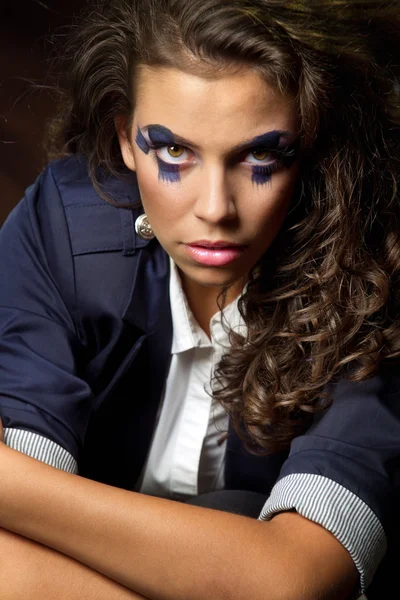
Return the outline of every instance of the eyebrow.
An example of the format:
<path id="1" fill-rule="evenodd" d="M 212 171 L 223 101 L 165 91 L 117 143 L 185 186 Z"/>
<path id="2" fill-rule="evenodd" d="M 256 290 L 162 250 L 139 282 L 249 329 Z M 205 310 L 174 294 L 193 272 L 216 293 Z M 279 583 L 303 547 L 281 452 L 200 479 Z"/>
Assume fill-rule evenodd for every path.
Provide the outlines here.
<path id="1" fill-rule="evenodd" d="M 283 130 L 274 130 L 245 141 L 229 151 L 229 156 L 235 155 L 256 147 L 261 147 L 270 150 L 279 149 L 282 145 L 281 139 L 293 137 L 293 133 Z M 151 143 L 156 144 L 171 144 L 173 143 L 184 146 L 188 146 L 197 150 L 199 149 L 199 146 L 187 139 L 174 133 L 165 126 L 158 124 L 151 124 L 138 129 L 147 133 Z"/>

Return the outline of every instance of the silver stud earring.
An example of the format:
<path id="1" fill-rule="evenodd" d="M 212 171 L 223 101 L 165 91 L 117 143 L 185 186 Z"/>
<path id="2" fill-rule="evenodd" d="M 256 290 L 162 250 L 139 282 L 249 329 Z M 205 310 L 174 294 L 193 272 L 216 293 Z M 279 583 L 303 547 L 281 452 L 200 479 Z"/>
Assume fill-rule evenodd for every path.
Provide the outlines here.
<path id="1" fill-rule="evenodd" d="M 152 240 L 155 236 L 146 214 L 142 214 L 136 219 L 135 224 L 135 231 L 139 237 L 145 240 Z"/>

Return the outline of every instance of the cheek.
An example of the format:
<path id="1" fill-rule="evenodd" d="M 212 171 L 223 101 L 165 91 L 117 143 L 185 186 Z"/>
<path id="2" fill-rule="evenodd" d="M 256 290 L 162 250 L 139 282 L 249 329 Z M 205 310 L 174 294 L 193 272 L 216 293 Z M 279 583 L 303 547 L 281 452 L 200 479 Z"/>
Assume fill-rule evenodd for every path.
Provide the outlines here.
<path id="1" fill-rule="evenodd" d="M 288 178 L 288 177 L 275 178 L 269 185 L 260 187 L 253 186 L 253 191 L 252 202 L 250 202 L 243 208 L 244 214 L 242 221 L 243 226 L 247 231 L 248 238 L 253 238 L 253 258 L 257 259 L 266 252 L 278 234 L 284 222 L 292 200 L 295 186 L 296 176 Z"/>
<path id="2" fill-rule="evenodd" d="M 142 202 L 144 210 L 147 215 L 157 237 L 166 230 L 165 223 L 174 223 L 179 221 L 185 214 L 188 196 L 185 192 L 184 187 L 179 183 L 171 183 L 159 178 L 158 168 L 155 162 L 151 160 L 152 165 L 146 161 L 144 165 L 142 160 L 138 163 L 136 173 Z"/>
<path id="3" fill-rule="evenodd" d="M 241 204 L 241 214 L 242 220 L 247 222 L 249 226 L 254 228 L 255 222 L 258 231 L 264 232 L 266 228 L 274 235 L 274 230 L 279 229 L 286 215 L 292 199 L 295 187 L 297 176 L 296 171 L 290 172 L 286 171 L 273 175 L 272 180 L 264 185 L 256 185 L 250 181 L 245 183 L 239 193 L 244 200 Z"/>
<path id="4" fill-rule="evenodd" d="M 272 215 L 281 223 L 284 219 L 291 203 L 294 191 L 296 178 L 287 178 L 286 181 L 278 182 L 272 190 L 270 206 Z"/>

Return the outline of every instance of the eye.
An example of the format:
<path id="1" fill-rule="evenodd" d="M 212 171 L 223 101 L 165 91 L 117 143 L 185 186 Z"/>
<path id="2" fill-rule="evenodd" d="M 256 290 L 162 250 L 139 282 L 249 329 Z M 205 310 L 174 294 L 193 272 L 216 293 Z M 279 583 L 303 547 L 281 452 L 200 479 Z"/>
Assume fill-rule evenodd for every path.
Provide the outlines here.
<path id="1" fill-rule="evenodd" d="M 252 156 L 257 160 L 261 161 L 265 160 L 268 156 L 268 152 L 266 150 L 262 150 L 262 149 L 260 150 L 255 150 L 252 152 Z"/>
<path id="2" fill-rule="evenodd" d="M 167 163 L 174 164 L 182 164 L 188 161 L 190 157 L 190 151 L 183 146 L 178 145 L 174 145 L 164 146 L 157 149 L 157 156 L 163 161 Z"/>
<path id="3" fill-rule="evenodd" d="M 184 152 L 184 148 L 181 146 L 169 146 L 167 149 L 168 154 L 172 157 L 175 158 L 180 158 Z"/>
<path id="4" fill-rule="evenodd" d="M 243 162 L 253 165 L 264 165 L 273 163 L 275 159 L 271 151 L 263 148 L 256 148 L 247 154 L 244 158 Z"/>

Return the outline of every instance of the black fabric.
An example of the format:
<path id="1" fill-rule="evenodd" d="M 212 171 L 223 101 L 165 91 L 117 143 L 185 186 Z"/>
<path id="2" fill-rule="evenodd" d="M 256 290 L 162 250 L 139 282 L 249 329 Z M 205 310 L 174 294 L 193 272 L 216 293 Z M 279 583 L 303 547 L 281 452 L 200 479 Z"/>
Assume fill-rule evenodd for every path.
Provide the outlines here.
<path id="1" fill-rule="evenodd" d="M 197 496 L 186 501 L 187 504 L 195 505 L 205 508 L 210 508 L 253 518 L 257 519 L 268 497 L 260 493 L 243 490 L 222 490 L 207 493 Z"/>

